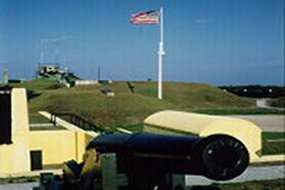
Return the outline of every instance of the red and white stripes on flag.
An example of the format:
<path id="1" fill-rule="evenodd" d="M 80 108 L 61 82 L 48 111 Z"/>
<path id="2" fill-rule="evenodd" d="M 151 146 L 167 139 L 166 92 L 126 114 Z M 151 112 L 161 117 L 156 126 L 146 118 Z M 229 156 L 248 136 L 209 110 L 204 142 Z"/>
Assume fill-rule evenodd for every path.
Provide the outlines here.
<path id="1" fill-rule="evenodd" d="M 153 10 L 146 12 L 142 12 L 136 13 L 131 16 L 130 22 L 133 24 L 158 24 L 159 22 L 159 18 L 160 14 L 159 11 Z"/>

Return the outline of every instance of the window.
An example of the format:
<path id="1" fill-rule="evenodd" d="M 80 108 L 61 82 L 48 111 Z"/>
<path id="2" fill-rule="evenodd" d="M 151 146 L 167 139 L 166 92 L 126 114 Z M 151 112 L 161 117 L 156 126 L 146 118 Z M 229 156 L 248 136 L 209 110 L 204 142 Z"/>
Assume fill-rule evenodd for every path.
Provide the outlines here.
<path id="1" fill-rule="evenodd" d="M 12 143 L 12 137 L 11 132 L 12 134 L 11 127 L 11 105 L 11 90 L 1 89 L 0 90 L 0 130 L 0 144 L 8 144 Z"/>
<path id="2" fill-rule="evenodd" d="M 30 151 L 31 165 L 31 169 L 32 171 L 37 170 L 41 170 L 43 169 L 42 162 L 42 152 L 41 150 L 37 150 L 35 151 Z"/>

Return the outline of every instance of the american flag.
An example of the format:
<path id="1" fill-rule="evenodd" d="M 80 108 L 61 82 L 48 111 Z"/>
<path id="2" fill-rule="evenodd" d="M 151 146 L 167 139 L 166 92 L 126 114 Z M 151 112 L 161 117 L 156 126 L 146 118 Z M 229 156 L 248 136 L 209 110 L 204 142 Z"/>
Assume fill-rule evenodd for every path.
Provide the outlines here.
<path id="1" fill-rule="evenodd" d="M 130 22 L 133 24 L 155 24 L 159 23 L 159 11 L 155 10 L 153 10 L 146 12 L 142 12 L 136 13 L 131 16 Z"/>

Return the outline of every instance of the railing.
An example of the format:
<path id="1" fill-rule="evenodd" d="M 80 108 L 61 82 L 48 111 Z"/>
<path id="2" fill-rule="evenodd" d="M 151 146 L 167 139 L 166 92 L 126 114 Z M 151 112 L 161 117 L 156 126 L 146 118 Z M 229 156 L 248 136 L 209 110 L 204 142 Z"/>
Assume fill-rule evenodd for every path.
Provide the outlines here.
<path id="1" fill-rule="evenodd" d="M 97 132 L 107 132 L 106 130 L 94 124 L 89 121 L 88 121 L 81 117 L 76 114 L 72 113 L 60 112 L 52 112 L 50 121 L 52 122 L 55 127 L 56 123 L 56 117 L 61 116 L 68 116 L 69 118 L 69 122 L 85 130 L 91 130 Z"/>

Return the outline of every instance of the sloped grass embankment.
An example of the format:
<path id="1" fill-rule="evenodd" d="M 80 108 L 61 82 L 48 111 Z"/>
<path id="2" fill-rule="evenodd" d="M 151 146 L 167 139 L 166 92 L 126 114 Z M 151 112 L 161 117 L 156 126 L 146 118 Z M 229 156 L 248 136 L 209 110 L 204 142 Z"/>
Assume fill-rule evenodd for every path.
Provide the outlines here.
<path id="1" fill-rule="evenodd" d="M 221 91 L 220 89 L 205 84 L 191 83 L 180 83 L 170 82 L 164 84 L 164 99 L 159 101 L 156 97 L 156 82 L 133 82 L 135 92 L 134 94 L 129 90 L 125 82 L 116 82 L 105 87 L 112 89 L 115 93 L 115 97 L 109 97 L 100 92 L 101 86 L 95 86 L 77 87 L 69 89 L 65 88 L 54 90 L 40 90 L 41 95 L 30 100 L 29 105 L 29 109 L 31 116 L 31 122 L 37 120 L 35 115 L 37 111 L 44 110 L 51 112 L 64 112 L 75 113 L 98 125 L 111 127 L 119 125 L 128 125 L 140 123 L 149 115 L 158 111 L 168 109 L 186 111 L 194 111 L 206 109 L 250 109 L 255 107 L 254 100 L 239 97 L 229 93 Z"/>

